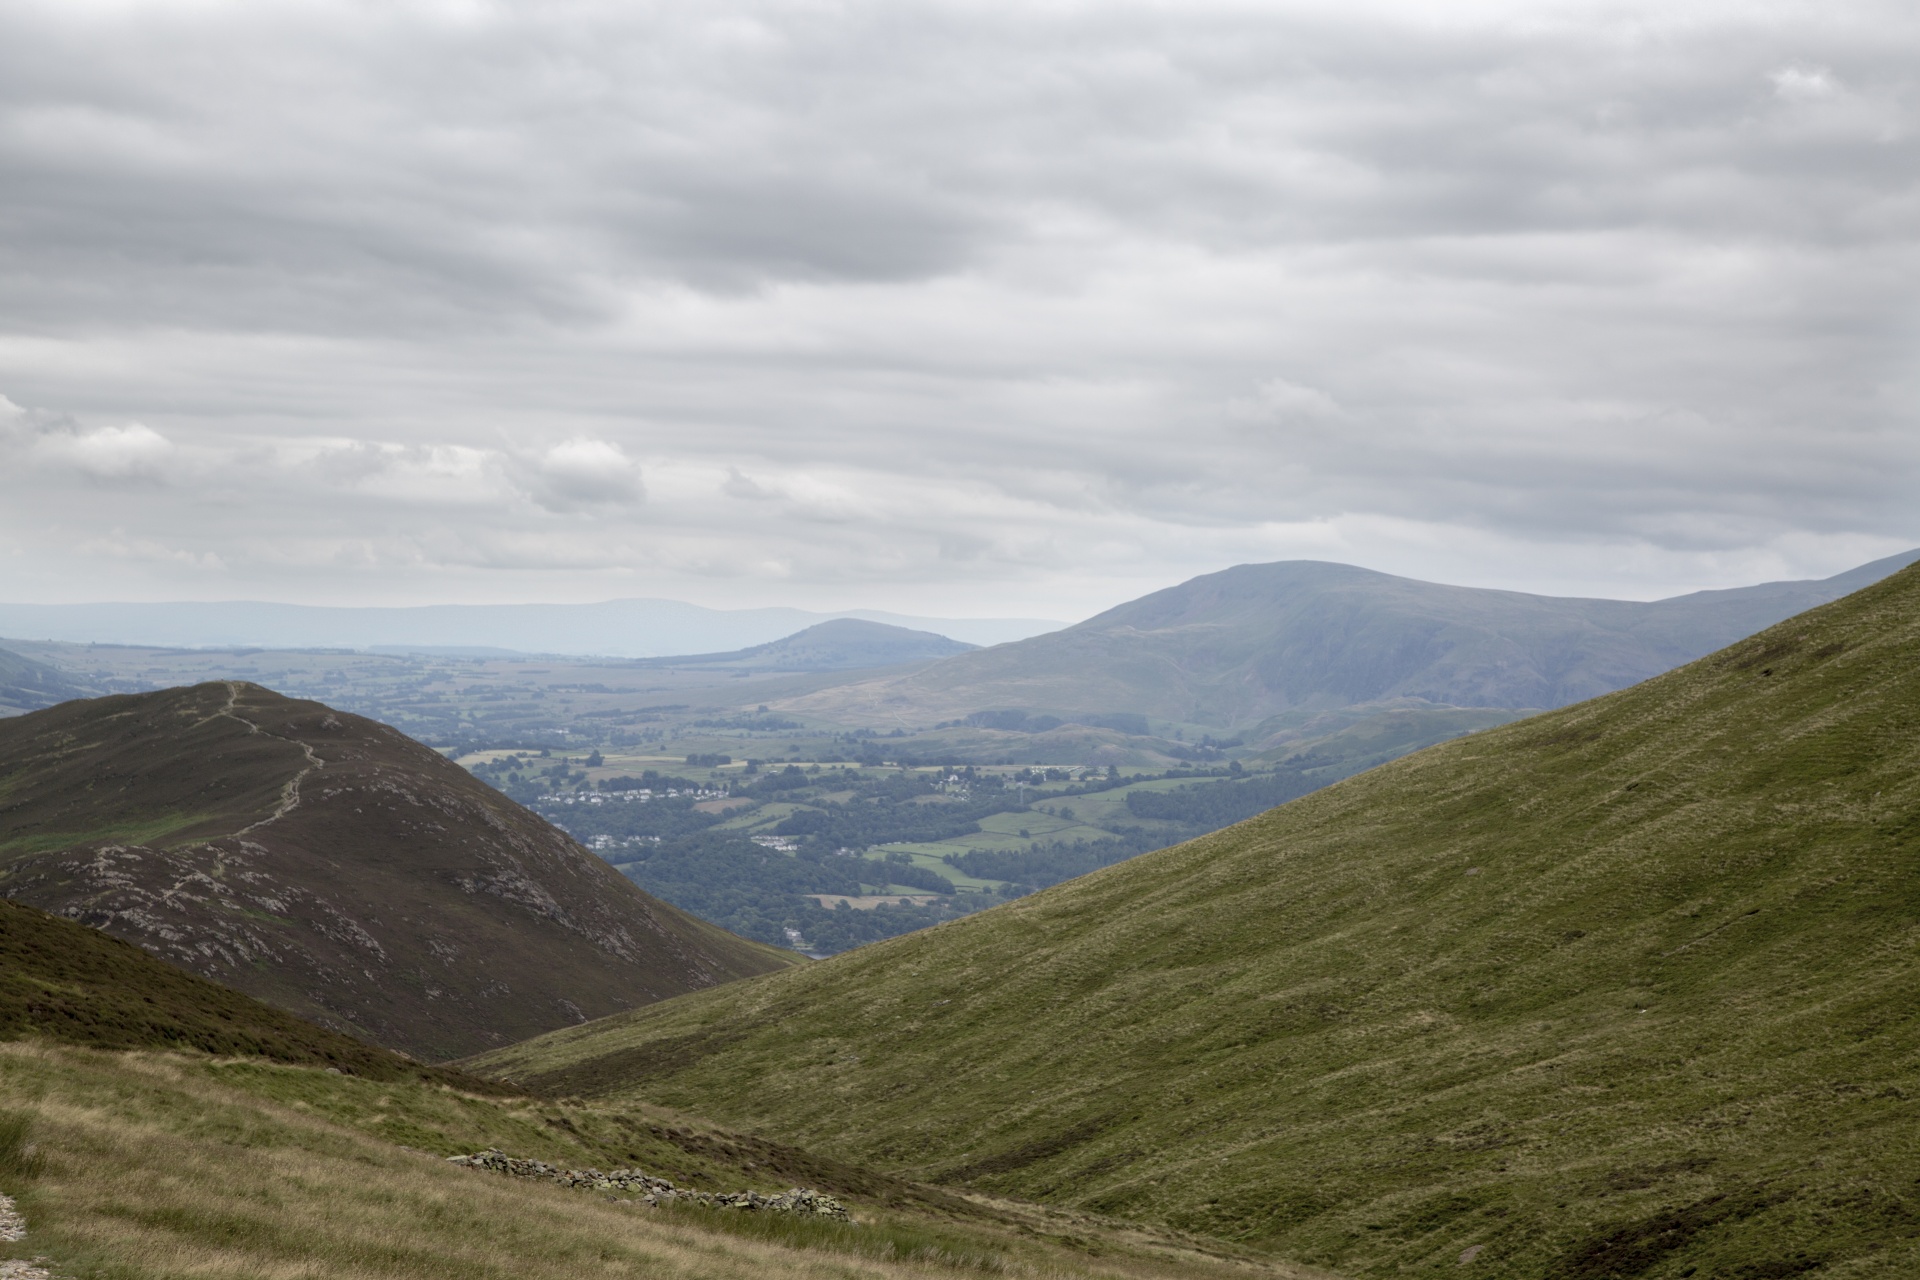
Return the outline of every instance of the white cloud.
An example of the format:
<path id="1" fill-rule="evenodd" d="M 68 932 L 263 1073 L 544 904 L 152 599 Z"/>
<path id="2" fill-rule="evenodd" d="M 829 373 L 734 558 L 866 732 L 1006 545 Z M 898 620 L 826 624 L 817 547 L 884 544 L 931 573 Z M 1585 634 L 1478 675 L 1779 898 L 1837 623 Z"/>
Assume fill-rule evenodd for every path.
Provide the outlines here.
<path id="1" fill-rule="evenodd" d="M 1824 68 L 1810 68 L 1790 66 L 1773 71 L 1770 76 L 1776 96 L 1789 101 L 1802 102 L 1830 99 L 1840 91 L 1830 71 Z"/>
<path id="2" fill-rule="evenodd" d="M 505 477 L 505 459 L 499 451 L 462 444 L 440 443 L 410 445 L 393 442 L 352 440 L 327 442 L 317 449 L 271 450 L 254 463 L 269 482 L 298 484 L 302 472 L 313 472 L 330 485 L 342 486 L 377 499 L 399 503 L 421 503 L 491 509 L 513 492 Z M 252 471 L 251 459 L 237 457 L 233 465 Z"/>
<path id="3" fill-rule="evenodd" d="M 552 511 L 570 511 L 601 506 L 637 504 L 644 497 L 640 467 L 619 445 L 603 439 L 575 438 L 561 442 L 534 456 L 526 466 L 522 483 L 540 505 Z"/>
<path id="4" fill-rule="evenodd" d="M 62 465 L 98 481 L 159 481 L 176 454 L 174 443 L 148 426 L 137 422 L 76 432 L 48 431 L 37 439 L 35 451 L 40 458 Z"/>

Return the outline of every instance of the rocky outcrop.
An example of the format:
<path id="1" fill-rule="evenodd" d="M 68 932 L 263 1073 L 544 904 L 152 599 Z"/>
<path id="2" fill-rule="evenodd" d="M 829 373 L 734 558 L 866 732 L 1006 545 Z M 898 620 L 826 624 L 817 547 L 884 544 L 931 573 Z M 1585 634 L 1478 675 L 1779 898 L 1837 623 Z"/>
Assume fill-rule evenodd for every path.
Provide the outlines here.
<path id="1" fill-rule="evenodd" d="M 800 1188 L 769 1196 L 757 1192 L 713 1193 L 677 1188 L 670 1182 L 631 1168 L 608 1171 L 563 1169 L 535 1160 L 511 1157 L 495 1148 L 471 1155 L 449 1157 L 449 1163 L 507 1174 L 516 1177 L 554 1182 L 565 1187 L 633 1195 L 648 1205 L 679 1203 L 756 1212 L 779 1212 L 852 1222 L 847 1209 L 840 1201 L 813 1190 Z"/>

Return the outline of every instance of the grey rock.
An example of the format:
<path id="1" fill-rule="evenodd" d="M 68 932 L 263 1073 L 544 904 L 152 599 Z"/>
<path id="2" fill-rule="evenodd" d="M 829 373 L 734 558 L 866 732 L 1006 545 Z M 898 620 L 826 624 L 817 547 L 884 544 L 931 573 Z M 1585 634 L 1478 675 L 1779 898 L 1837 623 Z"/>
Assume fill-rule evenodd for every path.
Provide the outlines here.
<path id="1" fill-rule="evenodd" d="M 635 1169 L 619 1169 L 604 1173 L 595 1169 L 577 1170 L 561 1169 L 541 1161 L 511 1157 L 495 1148 L 473 1154 L 447 1158 L 449 1163 L 523 1178 L 550 1181 L 566 1187 L 598 1191 L 603 1194 L 614 1191 L 636 1195 L 649 1205 L 678 1201 L 752 1212 L 780 1212 L 851 1222 L 850 1214 L 842 1202 L 812 1189 L 796 1188 L 769 1197 L 758 1192 L 714 1193 L 676 1188 L 671 1182 Z"/>

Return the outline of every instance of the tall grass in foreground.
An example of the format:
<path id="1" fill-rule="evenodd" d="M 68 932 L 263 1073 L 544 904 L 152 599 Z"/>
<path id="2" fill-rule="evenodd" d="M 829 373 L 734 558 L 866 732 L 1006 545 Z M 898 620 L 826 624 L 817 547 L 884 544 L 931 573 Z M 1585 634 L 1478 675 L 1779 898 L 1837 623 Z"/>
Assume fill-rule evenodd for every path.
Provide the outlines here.
<path id="1" fill-rule="evenodd" d="M 1133 1257 L 1089 1259 L 1003 1231 L 877 1215 L 863 1227 L 614 1203 L 593 1194 L 463 1169 L 296 1106 L 237 1088 L 207 1059 L 159 1054 L 115 1054 L 14 1041 L 0 1045 L 0 1169 L 39 1167 L 38 1177 L 18 1196 L 29 1221 L 29 1238 L 11 1249 L 14 1256 L 47 1255 L 64 1278 L 99 1280 L 575 1280 L 581 1277 L 644 1277 L 648 1280 L 896 1280 L 990 1273 L 1043 1277 L 1220 1276 L 1228 1269 L 1215 1263 Z M 366 1086 L 315 1073 L 325 1087 L 383 1089 L 399 1110 L 416 1084 Z M 491 1108 L 492 1100 L 470 1099 L 463 1106 Z"/>
<path id="2" fill-rule="evenodd" d="M 789 1248 L 849 1254 L 876 1260 L 931 1264 L 948 1269 L 999 1276 L 1017 1269 L 1004 1252 L 958 1232 L 941 1231 L 924 1225 L 883 1222 L 855 1224 L 783 1214 L 746 1214 L 694 1204 L 674 1204 L 657 1211 L 662 1218 L 738 1237 L 778 1244 Z"/>
<path id="3" fill-rule="evenodd" d="M 44 1157 L 32 1140 L 33 1116 L 28 1110 L 0 1110 L 0 1192 L 8 1192 L 20 1184 L 38 1177 L 44 1167 Z"/>

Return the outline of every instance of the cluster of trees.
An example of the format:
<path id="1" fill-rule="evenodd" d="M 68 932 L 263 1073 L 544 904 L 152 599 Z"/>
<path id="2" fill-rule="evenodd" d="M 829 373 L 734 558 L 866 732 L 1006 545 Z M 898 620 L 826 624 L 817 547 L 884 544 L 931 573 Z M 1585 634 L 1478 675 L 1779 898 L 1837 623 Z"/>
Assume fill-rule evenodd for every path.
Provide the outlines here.
<path id="1" fill-rule="evenodd" d="M 1016 895 L 1044 888 L 1169 844 L 1164 835 L 1150 834 L 1141 829 L 1130 829 L 1110 839 L 1039 842 L 1024 850 L 1005 851 L 971 850 L 962 854 L 945 856 L 942 860 L 969 877 L 1008 881 Z"/>
<path id="2" fill-rule="evenodd" d="M 711 784 L 671 775 L 663 775 L 656 770 L 646 770 L 638 778 L 631 775 L 621 775 L 601 780 L 597 785 L 601 791 L 610 792 L 642 790 L 651 790 L 657 793 L 669 790 L 696 790 L 709 787 Z"/>
<path id="3" fill-rule="evenodd" d="M 648 892 L 744 936 L 779 946 L 790 945 L 787 929 L 798 931 L 813 950 L 826 954 L 922 928 L 988 904 L 985 895 L 955 895 L 952 883 L 928 870 L 862 857 L 804 851 L 797 858 L 766 849 L 734 831 L 705 831 L 607 855 L 617 867 Z M 823 907 L 808 894 L 857 896 L 890 884 L 922 884 L 944 895 L 936 904 L 885 905 L 867 910 Z"/>
<path id="4" fill-rule="evenodd" d="M 978 802 L 965 806 L 870 805 L 857 802 L 795 812 L 774 827 L 774 833 L 830 848 L 859 847 L 890 843 L 921 843 L 949 839 L 980 831 L 979 817 L 1000 810 Z"/>
<path id="5" fill-rule="evenodd" d="M 1191 834 L 1198 835 L 1236 823 L 1313 791 L 1324 783 L 1306 776 L 1296 767 L 1248 778 L 1187 785 L 1171 791 L 1130 790 L 1125 797 L 1128 810 L 1134 817 L 1173 822 L 1192 829 Z"/>
<path id="6" fill-rule="evenodd" d="M 930 868 L 918 866 L 907 853 L 893 852 L 885 855 L 879 870 L 891 885 L 907 886 L 941 894 L 952 894 L 956 892 L 953 882 Z"/>
<path id="7" fill-rule="evenodd" d="M 700 718 L 691 721 L 692 727 L 699 728 L 774 731 L 784 731 L 797 730 L 803 727 L 799 722 L 774 715 L 766 715 L 763 708 L 761 712 L 726 718 Z"/>
<path id="8" fill-rule="evenodd" d="M 749 784 L 735 787 L 735 793 L 763 798 L 806 789 L 820 785 L 818 775 L 810 775 L 797 765 L 789 764 L 783 770 L 768 773 Z"/>

